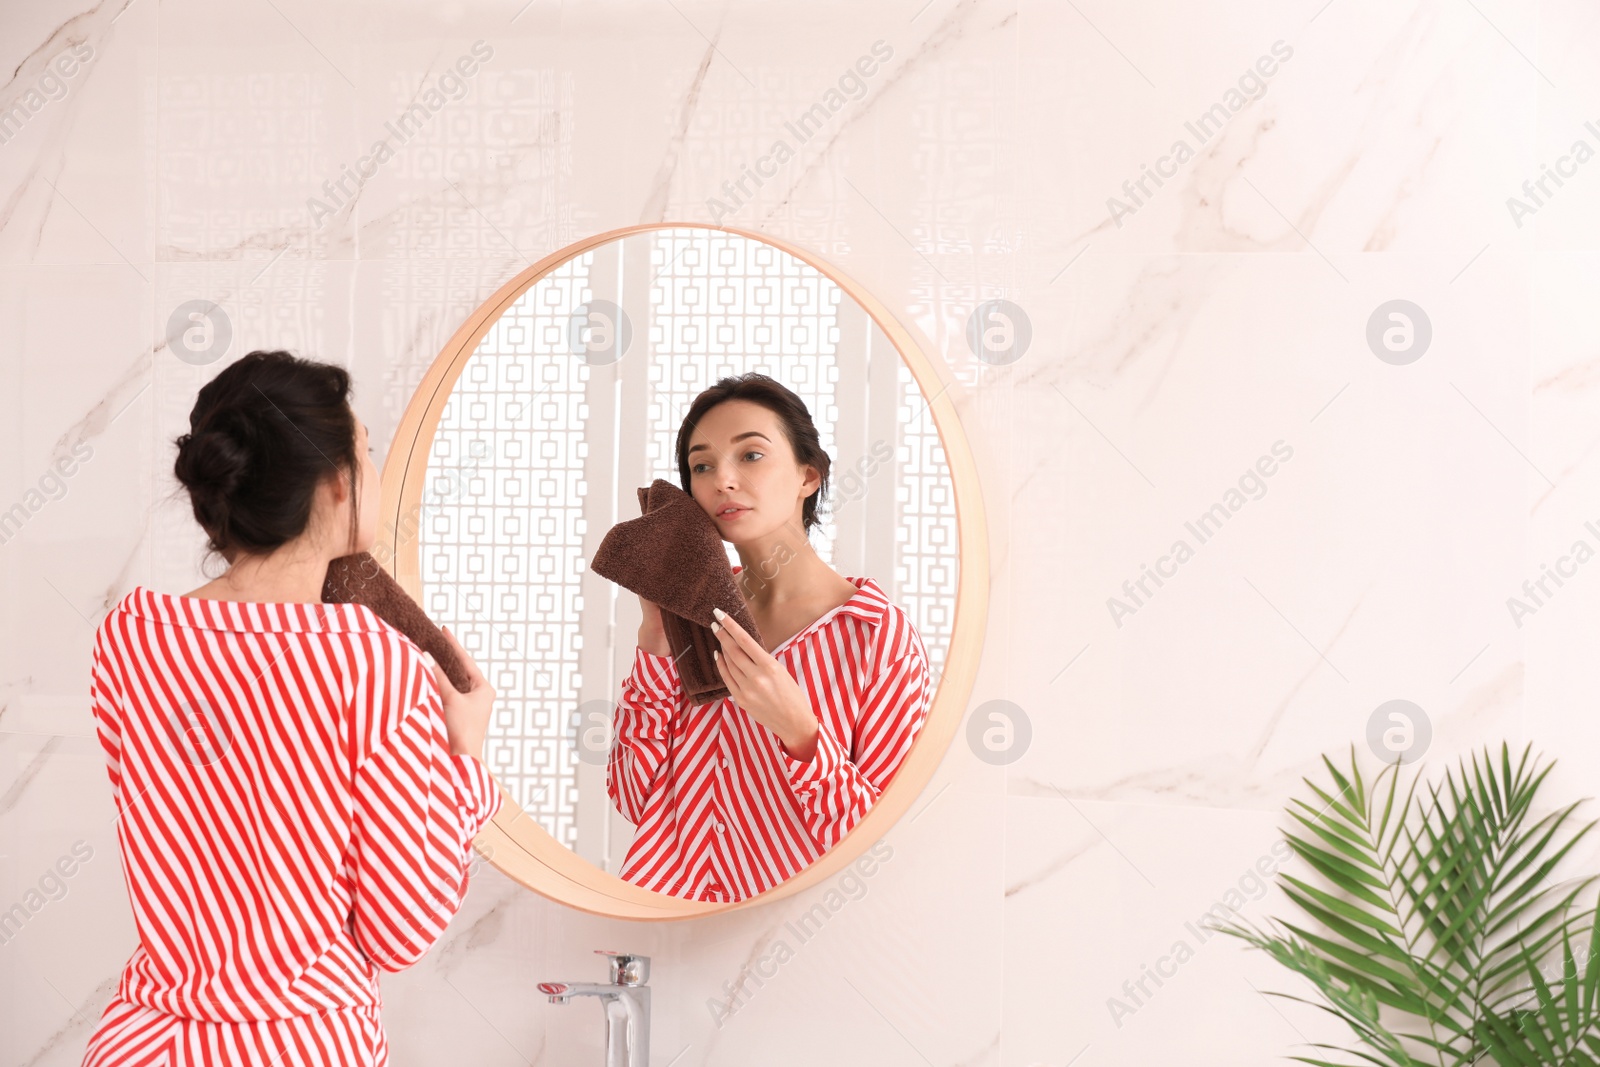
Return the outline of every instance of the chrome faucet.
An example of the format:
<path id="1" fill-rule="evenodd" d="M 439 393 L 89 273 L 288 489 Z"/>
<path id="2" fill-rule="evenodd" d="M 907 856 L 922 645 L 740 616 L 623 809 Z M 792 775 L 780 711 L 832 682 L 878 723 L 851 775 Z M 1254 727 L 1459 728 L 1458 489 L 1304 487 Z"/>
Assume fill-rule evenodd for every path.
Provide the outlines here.
<path id="1" fill-rule="evenodd" d="M 538 984 L 537 989 L 548 996 L 552 1004 L 563 1004 L 574 996 L 593 996 L 600 999 L 607 1023 L 605 1067 L 648 1067 L 649 1053 L 650 989 L 646 984 L 649 976 L 649 957 L 596 949 L 596 954 L 608 956 L 610 963 L 610 984 L 551 982 Z"/>

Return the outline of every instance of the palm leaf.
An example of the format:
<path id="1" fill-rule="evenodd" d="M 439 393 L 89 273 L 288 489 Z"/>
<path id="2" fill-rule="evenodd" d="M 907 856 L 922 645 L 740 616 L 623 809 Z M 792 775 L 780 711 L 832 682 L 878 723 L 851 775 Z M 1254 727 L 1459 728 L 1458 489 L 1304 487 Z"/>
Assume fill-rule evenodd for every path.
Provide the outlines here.
<path id="1" fill-rule="evenodd" d="M 1402 793 L 1400 762 L 1385 766 L 1368 784 L 1352 747 L 1347 770 L 1322 757 L 1330 786 L 1304 778 L 1315 802 L 1295 798 L 1286 810 L 1295 827 L 1283 836 L 1308 873 L 1278 872 L 1277 885 L 1306 921 L 1271 920 L 1269 930 L 1235 921 L 1209 924 L 1261 951 L 1313 986 L 1317 1000 L 1270 993 L 1312 1005 L 1341 1019 L 1357 1042 L 1350 1046 L 1312 1045 L 1382 1067 L 1462 1067 L 1482 1061 L 1513 1067 L 1600 1067 L 1600 924 L 1593 902 L 1578 903 L 1600 874 L 1549 885 L 1552 874 L 1596 825 L 1576 819 L 1577 803 L 1535 817 L 1537 796 L 1554 763 L 1540 765 L 1529 744 L 1514 761 L 1508 744 L 1469 754 L 1438 781 L 1424 782 L 1419 767 Z M 1295 1055 L 1298 1062 L 1338 1067 L 1352 1065 Z"/>

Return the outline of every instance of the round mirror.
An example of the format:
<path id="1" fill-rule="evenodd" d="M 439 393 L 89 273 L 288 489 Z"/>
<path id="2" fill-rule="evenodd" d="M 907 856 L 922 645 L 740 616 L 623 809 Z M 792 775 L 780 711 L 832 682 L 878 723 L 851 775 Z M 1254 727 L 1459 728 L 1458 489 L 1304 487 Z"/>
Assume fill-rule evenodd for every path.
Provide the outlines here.
<path id="1" fill-rule="evenodd" d="M 677 918 L 787 895 L 857 858 L 919 794 L 953 736 L 973 684 L 987 592 L 981 500 L 946 390 L 905 330 L 873 299 L 818 258 L 765 236 L 695 225 L 662 225 L 604 233 L 538 262 L 473 314 L 430 370 L 403 419 L 384 473 L 385 531 L 380 556 L 431 618 L 456 633 L 498 693 L 484 757 L 509 800 L 478 845 L 497 866 L 536 890 L 588 911 L 631 918 Z M 641 515 L 641 491 L 660 478 L 703 508 L 717 569 L 725 556 L 731 584 L 763 619 L 763 649 L 793 675 L 817 710 L 816 749 L 805 761 L 731 696 L 696 702 L 683 697 L 699 666 L 687 652 L 642 652 L 640 597 L 588 567 L 608 531 Z M 784 608 L 760 607 L 781 563 L 752 550 L 796 534 L 786 515 L 711 518 L 729 485 L 742 492 L 753 462 L 796 461 L 787 424 L 771 408 L 741 400 L 708 410 L 679 438 L 688 410 L 706 388 L 755 371 L 799 399 L 831 471 L 800 542 L 812 549 L 817 596 Z M 688 566 L 675 558 L 652 558 L 638 567 Z"/>

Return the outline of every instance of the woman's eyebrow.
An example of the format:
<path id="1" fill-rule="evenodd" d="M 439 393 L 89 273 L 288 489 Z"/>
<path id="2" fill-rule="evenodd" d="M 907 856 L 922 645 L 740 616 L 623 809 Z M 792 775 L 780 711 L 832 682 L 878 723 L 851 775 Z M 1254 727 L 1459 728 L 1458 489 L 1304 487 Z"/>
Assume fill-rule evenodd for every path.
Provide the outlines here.
<path id="1" fill-rule="evenodd" d="M 732 442 L 737 442 L 745 438 L 752 437 L 760 437 L 770 443 L 770 439 L 763 434 L 757 431 L 747 431 L 732 438 Z M 691 446 L 688 450 L 689 455 L 698 450 L 710 448 L 710 444 L 700 444 Z"/>

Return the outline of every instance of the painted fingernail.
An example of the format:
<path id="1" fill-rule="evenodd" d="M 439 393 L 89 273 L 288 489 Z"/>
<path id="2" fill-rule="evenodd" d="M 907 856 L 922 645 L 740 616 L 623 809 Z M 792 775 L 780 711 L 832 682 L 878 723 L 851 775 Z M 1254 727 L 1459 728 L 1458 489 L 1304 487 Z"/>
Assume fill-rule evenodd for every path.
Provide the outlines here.
<path id="1" fill-rule="evenodd" d="M 710 628 L 715 632 L 720 632 L 721 626 L 719 622 L 714 622 Z"/>
<path id="2" fill-rule="evenodd" d="M 714 616 L 719 620 L 726 617 L 726 613 L 720 609 L 715 607 L 713 608 Z"/>

